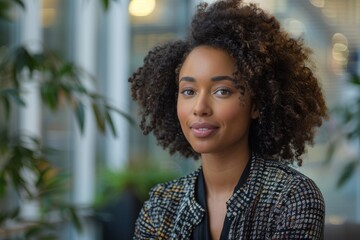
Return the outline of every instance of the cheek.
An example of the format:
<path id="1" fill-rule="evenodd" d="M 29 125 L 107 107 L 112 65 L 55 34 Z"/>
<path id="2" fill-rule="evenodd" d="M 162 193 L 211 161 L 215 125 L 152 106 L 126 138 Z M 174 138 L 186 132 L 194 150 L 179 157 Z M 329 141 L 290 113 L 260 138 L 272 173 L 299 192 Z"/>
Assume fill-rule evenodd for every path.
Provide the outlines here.
<path id="1" fill-rule="evenodd" d="M 238 106 L 234 107 L 234 105 L 228 106 L 222 106 L 221 111 L 219 114 L 223 120 L 231 124 L 238 126 L 239 122 L 247 122 L 249 121 L 251 117 L 250 115 L 250 111 L 249 107 L 246 107 L 246 105 L 241 104 L 241 106 Z"/>
<path id="2" fill-rule="evenodd" d="M 181 125 L 181 127 L 183 127 L 185 123 L 186 119 L 186 117 L 187 113 L 186 115 L 187 109 L 186 111 L 186 106 L 184 103 L 183 105 L 181 101 L 178 101 L 177 106 L 177 113 L 178 119 Z"/>
<path id="3" fill-rule="evenodd" d="M 221 115 L 224 120 L 224 121 L 229 122 L 239 122 L 239 119 L 241 119 L 242 112 L 238 110 L 233 109 L 231 110 L 227 110 L 225 109 L 221 111 Z"/>

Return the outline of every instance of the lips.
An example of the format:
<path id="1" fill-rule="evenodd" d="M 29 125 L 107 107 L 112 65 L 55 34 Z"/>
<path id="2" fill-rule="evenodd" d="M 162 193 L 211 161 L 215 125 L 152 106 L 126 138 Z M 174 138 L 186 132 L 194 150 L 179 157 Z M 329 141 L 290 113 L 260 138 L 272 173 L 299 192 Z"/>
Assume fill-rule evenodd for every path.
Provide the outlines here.
<path id="1" fill-rule="evenodd" d="M 218 129 L 218 127 L 212 124 L 201 122 L 197 122 L 193 124 L 190 126 L 191 131 L 195 137 L 202 138 L 208 137 L 214 134 Z"/>

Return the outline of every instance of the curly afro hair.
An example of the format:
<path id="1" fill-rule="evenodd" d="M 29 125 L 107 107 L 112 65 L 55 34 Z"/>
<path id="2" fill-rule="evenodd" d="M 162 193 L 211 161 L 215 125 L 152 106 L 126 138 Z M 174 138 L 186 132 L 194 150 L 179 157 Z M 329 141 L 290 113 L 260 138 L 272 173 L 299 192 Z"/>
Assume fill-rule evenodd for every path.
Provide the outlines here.
<path id="1" fill-rule="evenodd" d="M 144 134 L 153 132 L 161 146 L 169 150 L 172 155 L 177 152 L 187 157 L 199 158 L 199 154 L 194 151 L 183 135 L 177 115 L 178 73 L 181 66 L 189 52 L 197 46 L 204 45 L 224 50 L 236 60 L 236 75 L 245 81 L 260 114 L 259 118 L 254 121 L 251 126 L 249 139 L 252 150 L 263 157 L 291 163 L 297 162 L 299 166 L 303 162 L 301 157 L 307 144 L 313 144 L 315 128 L 320 126 L 327 116 L 327 110 L 321 89 L 312 69 L 313 65 L 309 58 L 311 51 L 303 43 L 303 39 L 294 39 L 281 29 L 279 23 L 276 18 L 268 14 L 254 4 L 246 4 L 241 0 L 221 0 L 210 5 L 205 3 L 199 4 L 192 21 L 190 36 L 186 39 L 170 42 L 154 47 L 144 59 L 144 64 L 129 78 L 133 99 L 139 103 L 141 111 L 141 121 L 140 126 Z"/>

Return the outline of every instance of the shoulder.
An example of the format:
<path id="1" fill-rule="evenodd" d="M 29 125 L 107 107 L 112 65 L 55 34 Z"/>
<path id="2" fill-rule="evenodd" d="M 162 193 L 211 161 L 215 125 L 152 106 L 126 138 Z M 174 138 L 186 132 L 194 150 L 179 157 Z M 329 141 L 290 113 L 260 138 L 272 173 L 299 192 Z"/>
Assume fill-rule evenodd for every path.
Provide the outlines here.
<path id="1" fill-rule="evenodd" d="M 313 180 L 303 174 L 297 170 L 283 162 L 268 159 L 264 159 L 260 157 L 255 157 L 250 175 L 250 182 L 254 189 L 261 192 L 262 198 L 266 198 L 268 201 L 277 202 L 277 204 L 294 202 L 294 203 L 307 201 L 311 204 L 315 204 L 320 210 L 325 208 L 322 194 L 320 190 Z"/>
<path id="2" fill-rule="evenodd" d="M 196 178 L 197 178 L 199 170 L 188 175 L 168 182 L 162 183 L 156 185 L 151 189 L 149 194 L 149 198 L 144 204 L 137 221 L 137 225 L 148 225 L 150 225 L 146 223 L 151 223 L 151 229 L 157 229 L 164 221 L 165 218 L 172 222 L 177 214 L 182 205 L 194 194 Z M 142 227 L 138 227 L 139 231 L 148 227 L 149 226 L 144 226 Z"/>
<path id="3" fill-rule="evenodd" d="M 190 194 L 194 190 L 196 179 L 199 173 L 199 169 L 190 174 L 174 180 L 168 182 L 162 183 L 156 185 L 151 189 L 149 194 L 150 196 L 148 202 L 147 200 L 147 204 L 154 204 L 158 202 L 170 201 L 174 200 L 178 200 L 183 197 Z"/>
<path id="4" fill-rule="evenodd" d="M 282 162 L 274 160 L 263 160 L 264 164 L 264 170 L 263 175 L 266 179 L 268 184 L 273 186 L 279 185 L 283 187 L 292 188 L 292 187 L 299 188 L 305 188 L 312 189 L 315 191 L 320 193 L 320 191 L 316 185 L 313 180 L 308 177 L 292 167 Z"/>
<path id="5" fill-rule="evenodd" d="M 273 230 L 268 234 L 273 234 L 272 238 L 277 239 L 283 239 L 287 238 L 296 239 L 320 239 L 323 232 L 325 209 L 325 205 L 323 197 L 320 190 L 311 179 L 290 166 L 280 162 L 269 160 L 264 162 L 264 187 L 274 201 L 274 207 L 272 213 L 272 218 L 276 219 L 272 226 Z"/>
<path id="6" fill-rule="evenodd" d="M 311 179 L 285 163 L 271 160 L 262 160 L 263 169 L 263 174 L 257 178 L 262 182 L 262 188 L 261 195 L 264 196 L 266 203 L 273 203 L 268 209 L 267 204 L 259 209 L 263 211 L 268 210 L 270 222 L 268 222 L 267 237 L 273 239 L 321 239 L 323 234 L 325 211 L 325 206 L 323 197 L 319 189 Z"/>
<path id="7" fill-rule="evenodd" d="M 286 163 L 275 160 L 267 159 L 266 160 L 262 159 L 259 161 L 263 161 L 264 165 L 264 169 L 266 173 L 273 177 L 276 176 L 276 178 L 283 179 L 291 179 L 295 178 L 304 179 L 309 179 L 309 178 L 292 167 Z"/>
<path id="8" fill-rule="evenodd" d="M 136 222 L 135 233 L 135 239 L 167 239 L 172 232 L 175 225 L 179 223 L 179 217 L 180 215 L 183 222 L 185 217 L 189 220 L 187 213 L 183 214 L 181 212 L 190 212 L 186 210 L 188 206 L 192 209 L 197 209 L 188 201 L 193 198 L 195 189 L 195 183 L 199 173 L 200 169 L 188 175 L 175 180 L 159 184 L 151 189 L 149 199 L 145 202 Z M 189 219 L 196 218 L 192 214 Z"/>
<path id="9" fill-rule="evenodd" d="M 320 190 L 313 180 L 298 171 L 290 166 L 284 163 L 272 160 L 264 160 L 264 168 L 262 177 L 264 191 L 277 196 L 279 206 L 283 205 L 300 207 L 302 205 L 309 207 L 311 206 L 321 211 L 325 211 L 325 207 L 324 200 L 322 194 Z"/>

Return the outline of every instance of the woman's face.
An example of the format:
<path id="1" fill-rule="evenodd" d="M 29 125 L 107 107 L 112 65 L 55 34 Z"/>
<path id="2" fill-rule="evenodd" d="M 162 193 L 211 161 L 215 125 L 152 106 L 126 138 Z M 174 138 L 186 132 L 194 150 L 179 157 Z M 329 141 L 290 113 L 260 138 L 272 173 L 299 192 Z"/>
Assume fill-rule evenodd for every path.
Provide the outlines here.
<path id="1" fill-rule="evenodd" d="M 241 87 L 237 89 L 234 83 L 235 61 L 227 52 L 207 46 L 199 46 L 190 52 L 183 64 L 179 73 L 179 90 L 177 108 L 177 112 L 183 133 L 190 144 L 195 151 L 201 154 L 210 153 L 219 153 L 248 148 L 248 137 L 251 120 L 258 117 L 258 112 L 253 105 L 251 99 L 249 92 L 246 88 L 244 83 L 240 82 Z"/>

